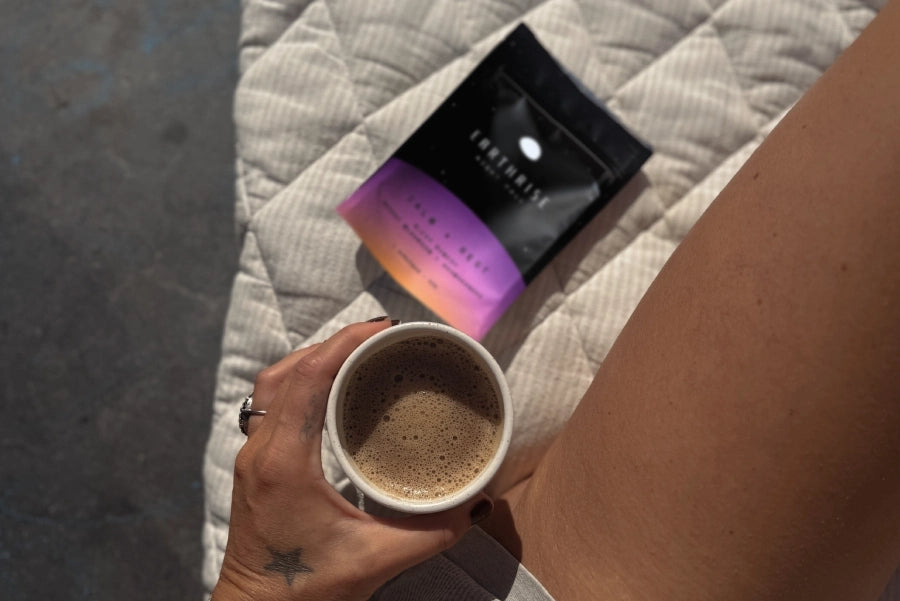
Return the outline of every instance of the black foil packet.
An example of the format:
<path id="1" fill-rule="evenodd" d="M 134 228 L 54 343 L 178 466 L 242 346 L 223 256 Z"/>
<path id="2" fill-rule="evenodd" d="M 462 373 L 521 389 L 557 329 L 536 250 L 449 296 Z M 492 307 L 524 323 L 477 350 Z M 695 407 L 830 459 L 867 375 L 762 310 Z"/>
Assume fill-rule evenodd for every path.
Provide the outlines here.
<path id="1" fill-rule="evenodd" d="M 479 340 L 548 262 L 607 204 L 651 155 L 651 150 L 608 113 L 604 106 L 545 50 L 526 26 L 520 25 L 496 47 L 414 133 L 359 189 L 337 208 L 383 267 L 407 290 L 448 323 Z"/>

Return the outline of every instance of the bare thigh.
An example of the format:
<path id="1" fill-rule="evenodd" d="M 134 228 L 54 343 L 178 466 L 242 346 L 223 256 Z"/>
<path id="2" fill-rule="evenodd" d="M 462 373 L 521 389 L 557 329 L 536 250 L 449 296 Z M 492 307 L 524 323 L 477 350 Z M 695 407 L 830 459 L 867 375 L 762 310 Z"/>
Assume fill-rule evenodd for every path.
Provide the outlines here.
<path id="1" fill-rule="evenodd" d="M 500 512 L 486 525 L 560 601 L 595 599 L 875 599 L 900 559 L 900 168 L 900 5 L 892 3 L 780 124 L 708 210 L 659 275 L 609 353 L 573 417 L 528 482 L 507 495 L 510 512 Z"/>

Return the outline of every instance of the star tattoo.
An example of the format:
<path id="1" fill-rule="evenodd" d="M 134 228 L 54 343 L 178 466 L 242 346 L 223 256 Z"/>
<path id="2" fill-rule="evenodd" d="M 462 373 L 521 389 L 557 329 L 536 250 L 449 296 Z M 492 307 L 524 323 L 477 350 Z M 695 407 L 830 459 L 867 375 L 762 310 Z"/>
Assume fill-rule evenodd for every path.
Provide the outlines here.
<path id="1" fill-rule="evenodd" d="M 291 586 L 296 575 L 303 573 L 310 573 L 314 571 L 301 561 L 302 549 L 299 547 L 293 550 L 282 553 L 268 546 L 267 548 L 273 560 L 270 563 L 264 566 L 265 570 L 282 574 L 285 578 L 287 585 Z"/>

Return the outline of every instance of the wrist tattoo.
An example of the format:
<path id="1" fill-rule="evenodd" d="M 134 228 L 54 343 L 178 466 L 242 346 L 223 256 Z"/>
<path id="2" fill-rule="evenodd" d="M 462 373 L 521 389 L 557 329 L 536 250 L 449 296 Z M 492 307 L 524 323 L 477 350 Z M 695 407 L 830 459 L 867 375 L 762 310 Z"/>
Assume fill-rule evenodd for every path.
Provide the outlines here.
<path id="1" fill-rule="evenodd" d="M 309 573 L 313 572 L 312 568 L 301 561 L 302 551 L 301 546 L 286 552 L 281 552 L 268 546 L 267 549 L 272 559 L 270 563 L 264 566 L 265 570 L 283 575 L 289 588 L 298 574 Z"/>

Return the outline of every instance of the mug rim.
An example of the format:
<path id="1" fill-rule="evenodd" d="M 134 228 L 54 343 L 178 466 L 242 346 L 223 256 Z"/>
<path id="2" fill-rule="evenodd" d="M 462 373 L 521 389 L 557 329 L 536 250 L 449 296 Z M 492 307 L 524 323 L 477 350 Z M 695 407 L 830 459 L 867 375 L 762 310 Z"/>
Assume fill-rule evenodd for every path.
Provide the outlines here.
<path id="1" fill-rule="evenodd" d="M 483 490 L 496 474 L 505 458 L 510 443 L 513 423 L 512 403 L 507 382 L 501 368 L 492 355 L 479 343 L 465 333 L 441 323 L 419 321 L 405 323 L 385 329 L 367 339 L 349 355 L 338 371 L 329 394 L 326 411 L 326 431 L 334 454 L 345 474 L 363 495 L 385 507 L 405 513 L 434 513 L 460 505 Z M 488 372 L 499 396 L 503 412 L 500 441 L 491 459 L 476 477 L 462 488 L 444 497 L 425 501 L 404 499 L 391 495 L 374 484 L 359 471 L 354 462 L 344 450 L 337 424 L 337 405 L 346 387 L 348 376 L 360 361 L 396 342 L 428 334 L 449 339 L 477 356 Z"/>

